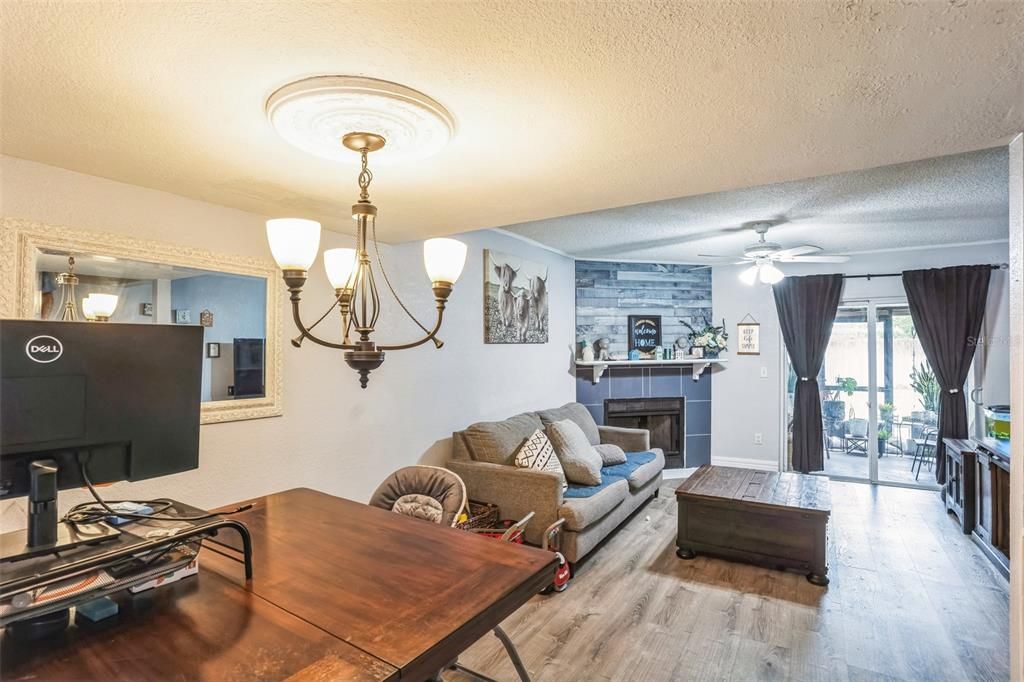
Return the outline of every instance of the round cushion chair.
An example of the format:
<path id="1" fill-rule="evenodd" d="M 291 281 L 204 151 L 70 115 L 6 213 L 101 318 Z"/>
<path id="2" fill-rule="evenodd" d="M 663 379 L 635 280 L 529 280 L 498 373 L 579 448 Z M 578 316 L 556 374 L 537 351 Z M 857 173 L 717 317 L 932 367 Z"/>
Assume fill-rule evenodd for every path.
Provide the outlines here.
<path id="1" fill-rule="evenodd" d="M 426 520 L 445 526 L 454 526 L 467 503 L 467 495 L 464 483 L 460 477 L 450 470 L 439 467 L 423 465 L 415 465 L 402 468 L 392 473 L 381 483 L 373 494 L 369 504 L 405 515 Z"/>

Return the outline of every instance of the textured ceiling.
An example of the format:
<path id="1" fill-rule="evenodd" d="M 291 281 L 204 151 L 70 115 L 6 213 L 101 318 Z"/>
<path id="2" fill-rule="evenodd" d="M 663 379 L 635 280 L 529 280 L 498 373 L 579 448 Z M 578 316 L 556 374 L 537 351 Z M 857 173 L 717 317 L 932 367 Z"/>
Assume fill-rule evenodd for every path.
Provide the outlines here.
<path id="1" fill-rule="evenodd" d="M 865 168 L 996 146 L 1024 126 L 1024 2 L 661 2 L 281 2 L 36 2 L 5 0 L 0 6 L 2 57 L 2 153 L 265 214 L 314 217 L 337 229 L 349 230 L 348 205 L 355 199 L 355 167 L 307 156 L 278 138 L 264 117 L 263 104 L 272 90 L 296 78 L 323 73 L 363 75 L 392 80 L 422 90 L 448 107 L 457 118 L 458 136 L 440 155 L 411 165 L 378 169 L 372 195 L 381 208 L 380 237 L 394 241 Z"/>
<path id="2" fill-rule="evenodd" d="M 832 255 L 1008 239 L 1008 148 L 998 148 L 803 180 L 681 198 L 521 224 L 506 229 L 580 257 L 712 263 L 698 254 L 737 255 L 757 238 L 749 226 L 755 222 L 775 222 L 766 238 L 788 247 L 803 244 L 817 245 Z"/>

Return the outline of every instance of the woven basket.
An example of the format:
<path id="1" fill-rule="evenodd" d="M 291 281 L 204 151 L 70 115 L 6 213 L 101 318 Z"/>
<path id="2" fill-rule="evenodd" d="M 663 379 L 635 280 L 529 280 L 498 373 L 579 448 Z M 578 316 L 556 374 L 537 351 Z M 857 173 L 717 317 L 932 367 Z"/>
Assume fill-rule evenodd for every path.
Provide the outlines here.
<path id="1" fill-rule="evenodd" d="M 469 530 L 483 528 L 492 528 L 498 525 L 500 515 L 498 506 L 493 504 L 483 503 L 473 501 L 469 501 L 468 506 L 468 514 L 469 518 L 465 521 L 457 524 L 456 527 L 465 530 Z"/>

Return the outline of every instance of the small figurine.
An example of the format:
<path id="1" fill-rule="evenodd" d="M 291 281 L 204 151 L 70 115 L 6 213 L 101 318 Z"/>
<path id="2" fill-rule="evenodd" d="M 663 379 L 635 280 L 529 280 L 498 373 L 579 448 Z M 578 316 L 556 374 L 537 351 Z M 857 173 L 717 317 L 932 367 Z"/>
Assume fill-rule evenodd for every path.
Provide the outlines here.
<path id="1" fill-rule="evenodd" d="M 594 348 L 588 344 L 582 348 L 582 360 L 585 362 L 593 362 L 595 358 Z"/>
<path id="2" fill-rule="evenodd" d="M 596 340 L 597 354 L 597 361 L 604 361 L 611 360 L 610 349 L 611 342 L 609 338 L 605 337 Z"/>

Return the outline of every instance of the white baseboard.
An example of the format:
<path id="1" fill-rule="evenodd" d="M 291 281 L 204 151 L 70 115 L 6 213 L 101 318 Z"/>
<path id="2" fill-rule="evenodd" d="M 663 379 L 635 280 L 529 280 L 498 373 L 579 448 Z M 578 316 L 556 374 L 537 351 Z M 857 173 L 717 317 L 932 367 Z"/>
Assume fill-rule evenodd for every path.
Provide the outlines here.
<path id="1" fill-rule="evenodd" d="M 760 459 L 723 457 L 712 455 L 711 464 L 717 466 L 723 466 L 770 471 L 779 471 L 778 463 Z"/>

